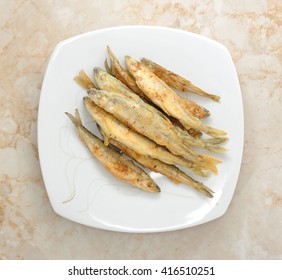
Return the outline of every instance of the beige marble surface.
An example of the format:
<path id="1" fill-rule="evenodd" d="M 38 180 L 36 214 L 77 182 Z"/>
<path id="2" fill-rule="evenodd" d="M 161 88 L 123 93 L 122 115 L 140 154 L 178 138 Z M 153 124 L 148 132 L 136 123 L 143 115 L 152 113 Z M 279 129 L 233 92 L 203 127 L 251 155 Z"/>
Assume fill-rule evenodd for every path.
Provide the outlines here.
<path id="1" fill-rule="evenodd" d="M 170 1 L 166 0 L 118 1 L 103 0 L 75 1 L 46 1 L 0 0 L 0 258 L 7 259 L 178 259 L 282 259 L 282 129 L 282 0 L 236 0 Z M 63 39 L 85 32 L 105 27 L 132 24 L 143 24 L 173 27 L 201 34 L 219 41 L 229 49 L 235 63 L 241 85 L 245 114 L 245 146 L 242 167 L 235 195 L 228 211 L 223 217 L 207 224 L 188 229 L 158 234 L 131 234 L 110 232 L 86 227 L 61 218 L 52 211 L 42 180 L 38 158 L 36 132 L 38 104 L 41 84 L 48 57 L 55 45 Z"/>

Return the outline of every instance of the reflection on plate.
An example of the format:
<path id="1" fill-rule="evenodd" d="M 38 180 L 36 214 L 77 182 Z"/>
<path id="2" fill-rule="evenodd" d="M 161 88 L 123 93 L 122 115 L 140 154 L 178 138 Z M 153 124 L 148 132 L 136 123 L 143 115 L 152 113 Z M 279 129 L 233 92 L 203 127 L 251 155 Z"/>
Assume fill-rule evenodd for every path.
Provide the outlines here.
<path id="1" fill-rule="evenodd" d="M 40 160 L 45 185 L 54 211 L 60 215 L 75 222 L 102 229 L 131 232 L 156 232 L 180 229 L 204 223 L 222 216 L 227 210 L 235 189 L 239 173 L 243 147 L 243 113 L 240 88 L 235 68 L 228 50 L 222 45 L 205 37 L 179 30 L 159 27 L 136 26 L 105 29 L 83 34 L 59 43 L 52 53 L 44 78 L 40 101 L 38 120 L 38 140 Z M 216 192 L 213 200 L 202 196 L 192 189 L 182 184 L 176 185 L 161 175 L 148 171 L 161 188 L 162 192 L 153 194 L 137 189 L 117 180 L 92 157 L 85 146 L 79 140 L 75 129 L 63 112 L 67 111 L 73 113 L 76 107 L 80 110 L 83 121 L 95 134 L 99 135 L 95 125 L 83 107 L 82 97 L 87 93 L 72 80 L 82 67 L 91 77 L 93 66 L 102 67 L 107 54 L 106 49 L 107 44 L 111 47 L 118 58 L 122 61 L 125 54 L 136 58 L 147 57 L 187 78 L 207 91 L 221 96 L 221 102 L 217 103 L 201 97 L 189 95 L 189 97 L 209 109 L 211 116 L 205 123 L 226 130 L 230 139 L 226 146 L 230 150 L 225 154 L 216 156 L 224 161 L 219 167 L 219 175 L 201 179 L 204 183 Z"/>

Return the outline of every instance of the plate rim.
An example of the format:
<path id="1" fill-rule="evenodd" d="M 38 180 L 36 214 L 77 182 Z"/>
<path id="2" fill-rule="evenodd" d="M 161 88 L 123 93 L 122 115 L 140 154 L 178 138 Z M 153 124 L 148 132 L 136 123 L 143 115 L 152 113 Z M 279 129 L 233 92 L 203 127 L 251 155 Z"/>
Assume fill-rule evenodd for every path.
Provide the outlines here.
<path id="1" fill-rule="evenodd" d="M 237 72 L 230 53 L 226 47 L 223 44 L 208 37 L 185 30 L 174 28 L 161 26 L 147 25 L 120 25 L 122 26 L 117 26 L 98 29 L 76 35 L 72 37 L 65 39 L 56 44 L 51 53 L 46 63 L 47 65 L 42 82 L 37 117 L 37 132 L 38 154 L 41 171 L 44 184 L 51 206 L 55 213 L 71 221 L 81 224 L 100 229 L 119 232 L 138 233 L 145 233 L 162 232 L 173 231 L 193 227 L 202 224 L 210 222 L 223 216 L 228 210 L 238 184 L 242 162 L 244 149 L 244 136 L 245 138 L 244 129 L 244 113 L 242 93 Z M 94 226 L 65 216 L 57 211 L 50 198 L 49 188 L 45 185 L 46 179 L 45 169 L 41 167 L 44 165 L 41 158 L 42 156 L 42 143 L 40 139 L 42 134 L 40 125 L 42 117 L 41 108 L 46 95 L 44 90 L 46 81 L 46 77 L 57 54 L 64 45 L 69 44 L 84 37 L 105 32 L 123 30 L 127 29 L 131 30 L 136 29 L 142 30 L 147 29 L 153 29 L 179 33 L 192 36 L 215 44 L 223 48 L 228 55 L 236 74 L 236 80 L 239 90 L 238 100 L 240 103 L 240 108 L 241 110 L 240 115 L 242 123 L 240 124 L 241 128 L 241 138 L 242 143 L 240 153 L 240 159 L 237 163 L 238 167 L 236 177 L 237 177 L 234 189 L 230 192 L 226 203 L 227 207 L 222 208 L 215 218 L 212 218 L 203 222 L 199 221 L 194 224 L 190 225 L 181 224 L 177 226 L 148 229 L 149 228 L 139 229 L 131 229 L 119 228 L 115 226 Z"/>

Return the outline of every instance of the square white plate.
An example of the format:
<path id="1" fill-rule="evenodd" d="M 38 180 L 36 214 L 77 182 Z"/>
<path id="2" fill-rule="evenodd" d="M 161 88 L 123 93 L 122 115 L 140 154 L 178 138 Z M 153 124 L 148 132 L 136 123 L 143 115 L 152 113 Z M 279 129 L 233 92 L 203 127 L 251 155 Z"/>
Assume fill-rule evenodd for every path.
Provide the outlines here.
<path id="1" fill-rule="evenodd" d="M 191 33 L 170 28 L 141 26 L 128 26 L 100 30 L 80 35 L 61 42 L 55 48 L 49 60 L 42 87 L 38 117 L 38 141 L 40 161 L 45 185 L 54 211 L 60 215 L 75 222 L 102 229 L 130 232 L 156 232 L 174 230 L 193 226 L 207 222 L 222 216 L 227 210 L 234 192 L 239 174 L 243 148 L 243 133 L 244 129 L 242 104 L 240 88 L 235 68 L 228 50 L 223 45 L 210 39 Z M 72 79 L 82 68 L 92 77 L 93 67 L 102 67 L 107 54 L 106 49 L 107 44 L 122 62 L 125 54 L 137 58 L 146 57 L 187 78 L 204 90 L 221 96 L 221 102 L 217 103 L 205 98 L 189 95 L 193 99 L 210 110 L 211 116 L 203 121 L 207 124 L 227 131 L 230 139 L 226 146 L 230 150 L 222 155 L 214 155 L 223 160 L 223 164 L 219 165 L 219 175 L 201 179 L 204 183 L 215 191 L 214 198 L 208 199 L 185 185 L 176 185 L 161 175 L 148 171 L 162 189 L 161 193 L 147 193 L 117 180 L 95 160 L 79 139 L 75 128 L 63 112 L 74 113 L 75 108 L 79 108 L 84 125 L 98 135 L 95 125 L 83 107 L 82 98 L 87 93 Z"/>

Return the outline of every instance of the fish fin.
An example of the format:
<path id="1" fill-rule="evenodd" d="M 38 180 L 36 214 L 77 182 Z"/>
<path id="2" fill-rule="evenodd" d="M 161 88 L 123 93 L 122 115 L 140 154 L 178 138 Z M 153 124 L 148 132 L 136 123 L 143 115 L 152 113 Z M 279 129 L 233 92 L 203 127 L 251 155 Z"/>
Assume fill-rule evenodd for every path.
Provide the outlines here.
<path id="1" fill-rule="evenodd" d="M 204 91 L 198 87 L 193 84 L 189 81 L 186 80 L 185 83 L 184 87 L 187 92 L 189 92 L 200 95 L 204 97 L 210 98 L 211 99 L 217 102 L 220 102 L 220 96 L 214 95 L 215 94 L 210 94 Z"/>
<path id="2" fill-rule="evenodd" d="M 218 170 L 215 162 L 210 161 L 209 163 L 206 163 L 202 165 L 202 168 L 211 171 L 213 174 L 218 175 Z"/>
<path id="3" fill-rule="evenodd" d="M 78 109 L 75 109 L 75 116 L 78 127 L 79 126 L 83 125 L 82 124 L 80 115 Z"/>
<path id="4" fill-rule="evenodd" d="M 220 152 L 220 153 L 228 151 L 228 149 L 224 147 L 219 145 L 220 144 L 224 143 L 228 141 L 228 138 L 224 137 L 220 137 L 222 138 L 216 138 L 206 139 L 202 140 L 205 144 L 206 149 L 216 152 Z"/>
<path id="5" fill-rule="evenodd" d="M 213 196 L 214 191 L 209 188 L 202 183 L 199 183 L 198 186 L 195 187 L 195 189 L 209 198 L 212 198 Z"/>
<path id="6" fill-rule="evenodd" d="M 105 70 L 106 68 L 107 73 L 113 76 L 114 76 L 112 65 L 109 65 L 107 59 L 105 59 L 104 64 Z"/>
<path id="7" fill-rule="evenodd" d="M 228 134 L 224 131 L 216 128 L 211 127 L 207 127 L 207 129 L 206 134 L 207 134 L 213 137 L 219 138 L 219 137 L 227 135 Z"/>
<path id="8" fill-rule="evenodd" d="M 209 144 L 215 145 L 224 143 L 228 141 L 229 139 L 226 137 L 219 137 L 221 138 L 217 138 L 203 139 L 202 141 Z"/>
<path id="9" fill-rule="evenodd" d="M 88 89 L 92 87 L 96 88 L 93 82 L 86 73 L 83 69 L 79 72 L 79 75 L 74 77 L 74 80 L 80 85 L 86 89 Z"/>
<path id="10" fill-rule="evenodd" d="M 208 177 L 208 173 L 204 171 L 200 167 L 196 167 L 192 169 L 193 173 L 195 173 L 195 174 L 200 176 L 203 177 Z"/>
<path id="11" fill-rule="evenodd" d="M 208 150 L 220 153 L 223 153 L 228 151 L 228 149 L 222 146 L 216 145 L 207 145 L 206 148 Z"/>
<path id="12" fill-rule="evenodd" d="M 75 112 L 75 116 L 74 116 L 71 114 L 67 112 L 64 113 L 69 117 L 73 124 L 77 127 L 82 126 L 82 124 L 80 116 L 78 109 L 76 109 Z"/>
<path id="13" fill-rule="evenodd" d="M 69 118 L 75 126 L 77 126 L 77 122 L 75 117 L 69 113 L 67 112 L 64 113 L 69 117 Z"/>
<path id="14" fill-rule="evenodd" d="M 115 67 L 115 63 L 116 63 L 120 64 L 116 57 L 113 53 L 110 47 L 108 46 L 107 45 L 107 50 L 109 57 L 111 65 L 111 73 L 108 73 L 117 78 L 116 75 Z"/>
<path id="15" fill-rule="evenodd" d="M 107 146 L 110 144 L 110 139 L 103 130 L 99 124 L 97 124 L 97 127 L 101 134 L 103 138 L 104 145 Z"/>

